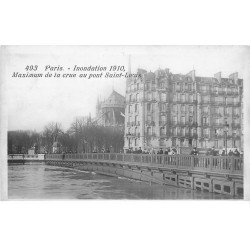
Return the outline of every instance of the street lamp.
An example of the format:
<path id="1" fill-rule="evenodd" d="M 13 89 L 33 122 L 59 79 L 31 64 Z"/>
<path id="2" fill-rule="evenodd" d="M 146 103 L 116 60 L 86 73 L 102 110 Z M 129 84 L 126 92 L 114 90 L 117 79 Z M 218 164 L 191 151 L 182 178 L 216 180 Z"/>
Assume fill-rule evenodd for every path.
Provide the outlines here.
<path id="1" fill-rule="evenodd" d="M 224 126 L 225 141 L 225 150 L 226 152 L 225 152 L 227 156 L 227 135 L 229 130 L 229 124 L 227 124 L 227 121 Z"/>
<path id="2" fill-rule="evenodd" d="M 236 135 L 236 131 L 233 131 L 233 146 L 235 149 L 236 144 L 235 146 L 236 142 L 235 144 Z"/>

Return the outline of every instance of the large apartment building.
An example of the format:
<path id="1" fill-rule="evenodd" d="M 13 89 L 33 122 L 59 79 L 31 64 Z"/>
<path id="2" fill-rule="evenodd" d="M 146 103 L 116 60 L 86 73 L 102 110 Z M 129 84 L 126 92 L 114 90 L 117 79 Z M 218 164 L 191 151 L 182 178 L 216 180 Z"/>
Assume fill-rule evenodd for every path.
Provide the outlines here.
<path id="1" fill-rule="evenodd" d="M 231 74 L 228 78 L 223 78 L 220 72 L 211 77 L 202 77 L 196 76 L 194 70 L 187 74 L 172 74 L 168 69 L 162 70 L 160 69 L 154 72 L 148 72 L 139 68 L 137 73 L 142 77 L 132 78 L 128 79 L 126 85 L 125 133 L 125 142 L 124 149 L 132 148 L 137 150 L 140 146 L 143 150 L 157 149 L 171 147 L 179 147 L 183 152 L 188 151 L 193 147 L 204 149 L 214 147 L 218 149 L 227 148 L 236 148 L 243 149 L 242 133 L 243 115 L 242 108 L 243 80 L 238 78 L 238 73 Z"/>

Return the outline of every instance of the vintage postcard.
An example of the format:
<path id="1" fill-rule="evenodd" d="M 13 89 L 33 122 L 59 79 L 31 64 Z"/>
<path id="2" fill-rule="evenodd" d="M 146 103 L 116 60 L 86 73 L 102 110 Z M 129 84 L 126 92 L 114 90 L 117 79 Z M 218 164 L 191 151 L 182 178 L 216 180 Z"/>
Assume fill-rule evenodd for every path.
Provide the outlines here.
<path id="1" fill-rule="evenodd" d="M 2 46 L 1 51 L 1 144 L 1 176 L 2 196 L 6 199 L 187 199 L 243 199 L 246 186 L 244 182 L 245 172 L 244 155 L 246 151 L 244 146 L 246 93 L 245 87 L 248 76 L 247 64 L 249 59 L 250 51 L 247 46 Z"/>

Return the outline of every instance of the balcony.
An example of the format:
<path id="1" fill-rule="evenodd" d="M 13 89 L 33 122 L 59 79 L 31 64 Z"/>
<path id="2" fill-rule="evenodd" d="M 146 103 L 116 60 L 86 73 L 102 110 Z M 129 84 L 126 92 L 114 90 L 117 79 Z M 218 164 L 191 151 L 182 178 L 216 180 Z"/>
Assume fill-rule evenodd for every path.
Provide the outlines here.
<path id="1" fill-rule="evenodd" d="M 145 133 L 145 137 L 149 138 L 154 137 L 156 137 L 156 133 Z"/>
<path id="2" fill-rule="evenodd" d="M 201 126 L 206 127 L 211 125 L 207 122 L 201 124 L 203 125 Z"/>
<path id="3" fill-rule="evenodd" d="M 153 121 L 147 121 L 145 122 L 146 126 L 155 126 L 155 122 Z"/>
<path id="4" fill-rule="evenodd" d="M 201 100 L 200 104 L 210 104 L 211 103 L 210 100 Z"/>
<path id="5" fill-rule="evenodd" d="M 211 104 L 214 106 L 220 106 L 225 105 L 225 102 L 223 101 L 219 101 L 211 100 Z"/>
<path id="6" fill-rule="evenodd" d="M 205 138 L 210 138 L 210 134 L 203 134 L 202 137 Z"/>
<path id="7" fill-rule="evenodd" d="M 140 121 L 136 121 L 138 122 L 134 122 L 135 127 L 136 126 L 140 126 Z"/>
<path id="8" fill-rule="evenodd" d="M 225 124 L 223 123 L 213 123 L 213 126 L 218 127 L 225 127 Z"/>
<path id="9" fill-rule="evenodd" d="M 166 125 L 166 121 L 159 121 L 159 126 L 165 126 Z"/>
<path id="10" fill-rule="evenodd" d="M 237 128 L 241 128 L 241 124 L 239 123 L 232 123 L 232 128 L 237 129 Z"/>
<path id="11" fill-rule="evenodd" d="M 140 133 L 127 133 L 126 136 L 129 137 L 140 137 Z"/>

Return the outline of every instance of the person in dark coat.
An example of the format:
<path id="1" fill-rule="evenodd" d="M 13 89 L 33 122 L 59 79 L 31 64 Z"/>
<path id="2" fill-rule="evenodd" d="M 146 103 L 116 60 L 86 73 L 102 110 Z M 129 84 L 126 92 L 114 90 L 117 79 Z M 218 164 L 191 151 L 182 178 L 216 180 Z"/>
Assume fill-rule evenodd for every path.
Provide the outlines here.
<path id="1" fill-rule="evenodd" d="M 194 147 L 191 152 L 191 155 L 198 155 L 198 151 L 197 151 L 196 147 Z"/>
<path id="2" fill-rule="evenodd" d="M 221 155 L 222 156 L 226 156 L 226 152 L 225 149 L 223 149 Z"/>
<path id="3" fill-rule="evenodd" d="M 240 156 L 240 152 L 236 149 L 235 148 L 234 155 L 235 156 L 239 157 Z"/>
<path id="4" fill-rule="evenodd" d="M 143 153 L 142 152 L 142 150 L 140 146 L 139 149 L 137 152 L 139 154 Z"/>

